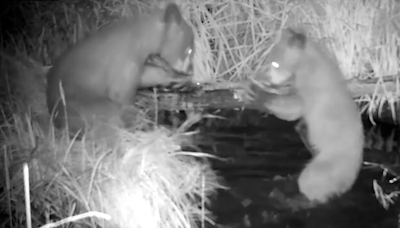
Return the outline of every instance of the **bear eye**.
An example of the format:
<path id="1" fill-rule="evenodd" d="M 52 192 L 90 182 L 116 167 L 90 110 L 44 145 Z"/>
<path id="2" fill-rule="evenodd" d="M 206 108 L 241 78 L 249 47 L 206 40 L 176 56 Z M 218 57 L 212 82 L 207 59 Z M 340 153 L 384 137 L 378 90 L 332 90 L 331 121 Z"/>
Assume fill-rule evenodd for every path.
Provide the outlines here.
<path id="1" fill-rule="evenodd" d="M 279 63 L 275 62 L 272 62 L 271 65 L 276 68 L 279 68 Z"/>
<path id="2" fill-rule="evenodd" d="M 188 48 L 187 50 L 187 54 L 190 55 L 191 55 L 192 51 L 193 51 L 192 48 Z"/>

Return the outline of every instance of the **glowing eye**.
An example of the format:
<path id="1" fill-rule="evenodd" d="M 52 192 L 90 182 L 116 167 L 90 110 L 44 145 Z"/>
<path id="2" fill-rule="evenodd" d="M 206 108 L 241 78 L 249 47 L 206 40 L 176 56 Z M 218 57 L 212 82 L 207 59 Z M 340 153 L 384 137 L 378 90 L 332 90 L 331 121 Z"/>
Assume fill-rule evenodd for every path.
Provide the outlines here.
<path id="1" fill-rule="evenodd" d="M 276 62 L 272 62 L 271 65 L 276 68 L 279 68 L 279 64 Z"/>
<path id="2" fill-rule="evenodd" d="M 192 52 L 192 49 L 190 47 L 187 51 L 187 52 L 189 56 Z"/>

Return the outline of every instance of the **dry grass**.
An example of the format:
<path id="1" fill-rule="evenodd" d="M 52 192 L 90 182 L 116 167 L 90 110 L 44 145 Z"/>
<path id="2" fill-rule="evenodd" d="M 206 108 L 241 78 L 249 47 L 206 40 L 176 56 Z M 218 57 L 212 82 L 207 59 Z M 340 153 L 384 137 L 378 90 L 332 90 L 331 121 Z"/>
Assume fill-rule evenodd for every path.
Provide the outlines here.
<path id="1" fill-rule="evenodd" d="M 110 222 L 102 219 L 76 221 L 78 226 L 99 224 L 103 227 L 196 227 L 194 222 L 211 221 L 210 215 L 205 206 L 210 204 L 209 197 L 220 187 L 217 176 L 210 167 L 207 158 L 212 156 L 203 153 L 182 151 L 181 145 L 188 145 L 191 133 L 175 133 L 158 126 L 150 132 L 120 130 L 120 143 L 117 150 L 111 151 L 101 146 L 96 146 L 89 140 L 75 141 L 68 138 L 64 132 L 55 133 L 53 127 L 48 131 L 42 128 L 28 116 L 14 115 L 1 129 L 3 150 L 1 162 L 5 174 L 1 178 L 8 181 L 2 186 L 9 193 L 0 197 L 1 207 L 12 216 L 14 227 L 22 227 L 25 223 L 24 192 L 22 165 L 27 162 L 29 168 L 30 182 L 31 214 L 34 227 L 81 213 L 96 211 L 112 216 Z"/>

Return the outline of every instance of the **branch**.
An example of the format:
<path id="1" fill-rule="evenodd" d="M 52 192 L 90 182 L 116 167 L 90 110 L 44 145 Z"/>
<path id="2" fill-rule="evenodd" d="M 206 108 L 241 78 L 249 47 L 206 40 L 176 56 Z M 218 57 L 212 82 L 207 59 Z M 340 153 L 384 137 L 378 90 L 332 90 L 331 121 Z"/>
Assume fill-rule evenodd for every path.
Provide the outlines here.
<path id="1" fill-rule="evenodd" d="M 148 109 L 171 110 L 191 110 L 214 109 L 227 109 L 244 108 L 262 111 L 267 111 L 259 101 L 257 101 L 247 104 L 241 102 L 234 98 L 234 89 L 239 88 L 238 83 L 224 83 L 222 84 L 211 84 L 203 87 L 202 91 L 198 93 L 193 93 L 183 92 L 179 93 L 165 92 L 159 92 L 155 93 L 147 91 L 139 91 L 137 95 L 137 104 Z M 396 85 L 393 80 L 387 80 L 383 81 L 381 86 L 377 87 L 377 79 L 358 81 L 353 80 L 348 83 L 349 89 L 352 91 L 354 99 L 364 95 L 375 93 L 380 95 L 384 95 L 385 91 L 396 91 Z M 388 118 L 392 119 L 392 109 L 388 106 L 384 107 L 379 118 Z M 266 99 L 273 94 L 264 91 L 260 92 L 259 90 L 257 95 Z M 369 102 L 362 102 L 358 105 L 364 105 Z M 392 120 L 384 122 L 394 122 Z"/>

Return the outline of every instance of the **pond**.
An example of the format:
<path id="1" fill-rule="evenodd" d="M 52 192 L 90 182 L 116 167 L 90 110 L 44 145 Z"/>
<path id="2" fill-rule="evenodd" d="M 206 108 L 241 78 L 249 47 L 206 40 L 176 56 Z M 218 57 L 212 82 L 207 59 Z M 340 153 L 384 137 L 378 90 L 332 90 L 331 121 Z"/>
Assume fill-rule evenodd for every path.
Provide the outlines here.
<path id="1" fill-rule="evenodd" d="M 294 129 L 295 123 L 283 121 L 271 116 L 265 117 L 251 111 L 245 111 L 235 121 L 224 125 L 222 120 L 218 120 L 221 124 L 206 127 L 203 121 L 199 137 L 200 147 L 202 151 L 217 155 L 229 161 L 213 160 L 213 167 L 225 179 L 225 183 L 231 189 L 219 191 L 213 202 L 211 207 L 215 217 L 215 224 L 207 224 L 207 227 L 286 227 L 306 228 L 316 227 L 320 228 L 371 227 L 397 227 L 398 221 L 398 205 L 392 205 L 386 210 L 375 197 L 373 183 L 374 179 L 385 189 L 389 188 L 398 189 L 399 185 L 397 181 L 389 182 L 395 180 L 391 175 L 383 176 L 383 168 L 370 168 L 367 162 L 382 164 L 393 164 L 399 156 L 399 131 L 392 127 L 376 127 L 365 121 L 366 148 L 364 148 L 364 166 L 354 186 L 350 191 L 326 204 L 312 208 L 294 211 L 272 197 L 271 193 L 275 193 L 276 189 L 287 194 L 299 194 L 298 187 L 293 176 L 300 172 L 303 167 L 311 157 L 297 133 Z M 393 138 L 388 140 L 389 135 Z"/>

